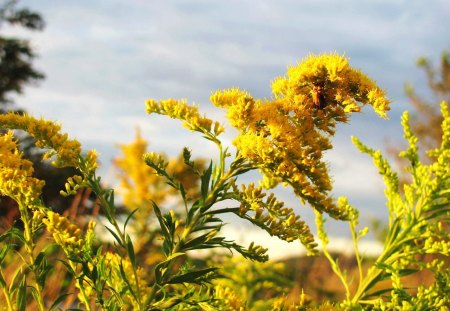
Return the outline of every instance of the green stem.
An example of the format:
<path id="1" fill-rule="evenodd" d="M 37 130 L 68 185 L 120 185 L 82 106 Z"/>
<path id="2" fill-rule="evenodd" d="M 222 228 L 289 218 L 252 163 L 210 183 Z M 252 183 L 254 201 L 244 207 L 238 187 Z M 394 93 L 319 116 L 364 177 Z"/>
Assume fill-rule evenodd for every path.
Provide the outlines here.
<path id="1" fill-rule="evenodd" d="M 21 216 L 22 221 L 24 225 L 24 229 L 25 249 L 28 255 L 28 263 L 32 270 L 34 275 L 34 282 L 35 288 L 37 292 L 37 299 L 36 303 L 39 311 L 45 311 L 45 305 L 43 299 L 42 289 L 38 281 L 38 274 L 36 270 L 35 263 L 34 252 L 35 244 L 34 244 L 32 231 L 30 225 L 30 220 L 27 208 L 19 202 L 19 208 Z"/>
<path id="2" fill-rule="evenodd" d="M 8 309 L 8 310 L 12 311 L 13 309 L 12 303 L 11 300 L 10 293 L 7 286 L 6 285 L 3 289 L 3 291 L 6 301 Z M 5 280 L 4 276 L 2 271 L 0 271 L 0 274 L 3 280 Z"/>
<path id="3" fill-rule="evenodd" d="M 400 245 L 409 239 L 404 237 L 410 232 L 411 228 L 407 228 L 396 236 L 394 236 L 394 231 L 391 229 L 386 240 L 385 247 L 381 255 L 377 258 L 376 262 L 389 263 L 394 261 L 403 255 L 397 256 L 393 256 L 392 251 Z M 361 298 L 365 296 L 370 287 L 373 285 L 373 281 L 377 278 L 382 274 L 384 270 L 375 267 L 375 264 L 368 272 L 368 273 L 362 281 L 360 281 L 357 292 L 353 295 L 352 302 L 355 303 L 361 303 Z M 394 254 L 398 254 L 397 252 Z"/>
<path id="4" fill-rule="evenodd" d="M 213 188 L 205 199 L 202 206 L 190 221 L 186 226 L 180 238 L 179 242 L 174 245 L 169 256 L 178 252 L 180 247 L 193 231 L 195 228 L 199 220 L 206 215 L 209 208 L 213 204 L 217 201 L 218 191 L 231 177 L 235 176 L 236 172 L 239 168 L 235 168 L 229 170 L 226 174 L 222 175 L 218 181 L 214 184 Z M 156 294 L 161 285 L 155 281 L 152 287 L 146 303 L 148 305 L 153 302 Z M 170 271 L 174 264 L 176 260 L 172 260 L 167 263 L 166 271 Z M 224 162 L 221 162 L 221 165 L 224 165 Z M 225 170 L 222 166 L 222 172 Z"/>
<path id="5" fill-rule="evenodd" d="M 86 308 L 86 311 L 92 311 L 89 300 L 85 292 L 84 288 L 83 279 L 82 275 L 79 275 L 76 277 L 80 292 L 81 292 L 82 299 L 81 299 L 84 304 Z M 76 272 L 77 268 L 72 261 L 69 260 L 69 264 L 73 271 Z"/>
<path id="6" fill-rule="evenodd" d="M 133 270 L 133 272 L 135 280 L 136 285 L 137 297 L 137 301 L 139 309 L 140 310 L 142 310 L 141 294 L 139 285 L 139 281 L 137 273 L 137 270 L 134 263 L 132 264 Z"/>
<path id="7" fill-rule="evenodd" d="M 332 257 L 328 251 L 325 244 L 324 246 L 323 244 L 323 250 L 324 254 L 328 260 L 331 264 L 331 267 L 340 280 L 343 285 L 345 289 L 347 300 L 350 300 L 350 292 L 346 279 L 335 260 Z"/>
<path id="8" fill-rule="evenodd" d="M 363 279 L 362 260 L 362 259 L 359 253 L 358 244 L 358 237 L 356 231 L 356 227 L 353 222 L 350 222 L 350 229 L 351 231 L 354 248 L 355 256 L 357 263 L 359 274 L 359 281 L 360 283 Z"/>
<path id="9" fill-rule="evenodd" d="M 114 196 L 114 193 L 109 193 L 102 188 L 100 184 L 98 179 L 96 178 L 95 173 L 90 180 L 91 187 L 98 197 L 100 201 L 100 206 L 102 206 L 106 213 L 107 217 L 110 222 L 114 227 L 116 232 L 119 236 L 123 247 L 127 244 L 125 232 L 122 232 L 114 216 L 114 208 L 107 199 L 108 195 Z M 137 275 L 137 271 L 135 263 L 132 263 L 133 275 L 134 273 L 137 296 L 137 302 L 140 310 L 142 309 L 140 288 L 139 285 L 139 281 Z M 127 252 L 129 259 L 131 254 L 128 254 L 128 248 Z"/>

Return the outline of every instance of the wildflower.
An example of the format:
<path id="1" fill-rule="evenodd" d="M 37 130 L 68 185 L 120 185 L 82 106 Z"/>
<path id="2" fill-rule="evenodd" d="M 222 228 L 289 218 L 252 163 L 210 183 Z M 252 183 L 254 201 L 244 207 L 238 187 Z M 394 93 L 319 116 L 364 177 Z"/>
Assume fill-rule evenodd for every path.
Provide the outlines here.
<path id="1" fill-rule="evenodd" d="M 148 114 L 155 113 L 166 115 L 172 118 L 182 120 L 184 121 L 183 126 L 192 131 L 204 132 L 211 133 L 212 129 L 216 137 L 223 132 L 224 128 L 217 121 L 213 121 L 205 116 L 201 116 L 196 106 L 188 106 L 185 100 L 178 100 L 172 99 L 162 100 L 158 102 L 151 99 L 146 101 L 146 111 Z"/>
<path id="2" fill-rule="evenodd" d="M 40 198 L 45 182 L 36 178 L 32 177 L 33 173 L 33 169 L 32 162 L 22 158 L 23 154 L 19 150 L 12 131 L 9 131 L 5 134 L 0 136 L 0 156 L 1 160 L 0 165 L 0 195 L 8 196 L 15 200 L 18 204 L 27 207 L 34 207 L 40 204 Z"/>
<path id="3" fill-rule="evenodd" d="M 147 141 L 141 136 L 139 131 L 137 131 L 135 140 L 129 144 L 124 144 L 119 146 L 123 155 L 114 159 L 114 164 L 118 169 L 119 184 L 118 193 L 122 195 L 124 204 L 127 207 L 131 210 L 138 208 L 142 210 L 149 211 L 152 205 L 150 204 L 151 200 L 160 203 L 166 195 L 162 188 L 164 186 L 159 176 L 154 173 L 153 169 L 146 165 L 143 159 L 143 155 L 147 150 Z"/>
<path id="4" fill-rule="evenodd" d="M 287 76 L 275 79 L 271 85 L 275 98 L 268 100 L 256 100 L 247 92 L 234 88 L 214 93 L 210 98 L 213 104 L 226 109 L 230 124 L 238 130 L 239 134 L 233 142 L 241 156 L 259 168 L 264 176 L 263 184 L 273 187 L 282 182 L 291 186 L 299 197 L 320 212 L 326 212 L 335 218 L 346 219 L 348 215 L 335 204 L 329 194 L 332 188 L 332 184 L 327 165 L 322 159 L 324 151 L 332 148 L 330 138 L 334 133 L 337 122 L 346 122 L 350 113 L 359 111 L 362 105 L 371 104 L 376 112 L 384 118 L 389 107 L 389 101 L 375 83 L 359 71 L 351 68 L 346 58 L 335 54 L 326 54 L 318 56 L 311 55 L 296 66 L 288 68 Z"/>
<path id="5" fill-rule="evenodd" d="M 264 229 L 272 235 L 289 242 L 299 239 L 302 244 L 306 247 L 310 254 L 316 253 L 315 247 L 318 245 L 314 242 L 314 238 L 305 222 L 302 221 L 299 216 L 295 214 L 292 208 L 284 207 L 284 203 L 278 201 L 272 193 L 267 198 L 261 187 L 255 187 L 252 182 L 247 186 L 242 184 L 242 190 L 239 192 L 241 200 L 241 205 L 239 211 L 239 216 L 247 220 Z"/>
<path id="6" fill-rule="evenodd" d="M 23 130 L 29 133 L 35 139 L 37 147 L 51 149 L 44 155 L 44 159 L 50 158 L 54 155 L 56 155 L 56 160 L 53 165 L 60 167 L 68 166 L 77 167 L 78 162 L 81 151 L 81 146 L 78 141 L 68 139 L 68 135 L 64 133 L 60 133 L 61 127 L 53 122 L 42 119 L 39 120 L 27 115 L 21 115 L 13 113 L 7 113 L 9 114 L 0 115 L 0 128 L 17 129 Z"/>
<path id="7" fill-rule="evenodd" d="M 50 211 L 45 211 L 46 216 L 42 221 L 46 226 L 47 230 L 51 233 L 56 243 L 61 246 L 61 247 L 68 256 L 79 255 L 82 251 L 84 243 L 81 230 L 79 227 L 69 221 L 66 217 L 62 216 L 57 213 Z"/>

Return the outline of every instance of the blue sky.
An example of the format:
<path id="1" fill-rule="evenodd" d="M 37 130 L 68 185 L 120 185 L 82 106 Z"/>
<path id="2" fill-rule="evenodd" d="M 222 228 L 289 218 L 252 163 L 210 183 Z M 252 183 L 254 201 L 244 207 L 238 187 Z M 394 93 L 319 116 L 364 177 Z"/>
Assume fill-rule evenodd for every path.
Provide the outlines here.
<path id="1" fill-rule="evenodd" d="M 345 53 L 353 66 L 361 69 L 379 83 L 388 93 L 393 102 L 388 122 L 379 119 L 368 109 L 353 118 L 350 125 L 341 126 L 334 140 L 336 148 L 327 154 L 335 181 L 335 192 L 339 195 L 347 194 L 355 205 L 361 208 L 362 217 L 385 217 L 382 182 L 368 157 L 359 154 L 350 142 L 350 136 L 355 135 L 374 148 L 383 148 L 386 137 L 396 141 L 401 137 L 400 114 L 408 107 L 403 92 L 404 82 L 409 81 L 425 92 L 423 73 L 414 65 L 418 56 L 426 56 L 437 62 L 442 51 L 450 46 L 450 6 L 447 1 L 389 0 L 294 1 L 290 0 L 236 1 L 232 0 L 204 1 L 87 0 L 71 1 L 30 0 L 18 2 L 40 12 L 48 25 L 42 33 L 31 33 L 5 27 L 0 31 L 30 39 L 39 56 L 36 66 L 46 74 L 46 79 L 37 87 L 28 87 L 24 95 L 17 98 L 17 103 L 32 114 L 59 121 L 71 136 L 79 139 L 87 149 L 95 147 L 100 153 L 104 172 L 108 171 L 110 159 L 117 154 L 116 144 L 130 142 L 138 125 L 149 142 L 151 149 L 175 155 L 187 144 L 196 155 L 207 156 L 212 150 L 210 145 L 195 135 L 183 131 L 179 123 L 162 117 L 144 115 L 144 101 L 148 98 L 183 98 L 200 105 L 201 110 L 214 117 L 223 118 L 223 112 L 214 110 L 207 99 L 213 90 L 238 86 L 247 90 L 256 97 L 270 97 L 270 80 L 285 73 L 286 66 L 294 64 L 310 53 L 334 52 Z M 291 205 L 300 204 L 287 194 L 288 190 L 281 190 Z M 301 206 L 300 210 L 311 224 L 311 212 Z"/>

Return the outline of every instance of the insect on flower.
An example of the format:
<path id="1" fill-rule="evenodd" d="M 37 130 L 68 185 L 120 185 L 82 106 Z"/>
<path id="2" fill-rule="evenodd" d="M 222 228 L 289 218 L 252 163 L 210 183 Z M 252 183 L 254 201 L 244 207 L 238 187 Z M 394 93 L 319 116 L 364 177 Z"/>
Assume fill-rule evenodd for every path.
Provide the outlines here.
<path id="1" fill-rule="evenodd" d="M 314 105 L 321 109 L 325 108 L 326 105 L 324 91 L 324 85 L 322 84 L 314 84 L 312 89 L 311 92 L 312 98 Z"/>

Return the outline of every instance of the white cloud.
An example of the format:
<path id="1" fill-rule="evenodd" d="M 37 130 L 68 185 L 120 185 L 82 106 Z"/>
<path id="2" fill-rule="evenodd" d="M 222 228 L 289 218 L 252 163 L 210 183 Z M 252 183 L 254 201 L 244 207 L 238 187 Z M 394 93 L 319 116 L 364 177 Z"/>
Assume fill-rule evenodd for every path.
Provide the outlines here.
<path id="1" fill-rule="evenodd" d="M 60 121 L 71 136 L 78 138 L 89 146 L 100 144 L 104 163 L 111 158 L 115 143 L 124 143 L 133 139 L 135 124 L 139 125 L 151 143 L 150 148 L 173 155 L 185 145 L 189 145 L 198 155 L 208 156 L 214 149 L 198 137 L 182 130 L 178 122 L 154 116 L 145 116 L 144 101 L 148 98 L 186 98 L 201 105 L 202 110 L 209 113 L 214 110 L 208 103 L 209 94 L 215 89 L 240 86 L 258 97 L 270 96 L 270 81 L 276 76 L 284 73 L 287 65 L 292 65 L 310 52 L 345 51 L 352 64 L 376 79 L 382 87 L 388 90 L 391 98 L 395 99 L 390 122 L 379 121 L 369 112 L 353 119 L 351 127 L 339 127 L 335 149 L 327 154 L 336 184 L 335 193 L 356 196 L 358 202 L 371 207 L 376 198 L 382 197 L 382 184 L 368 157 L 360 155 L 348 141 L 351 134 L 361 137 L 363 141 L 376 148 L 383 148 L 383 137 L 391 135 L 397 138 L 401 133 L 398 116 L 404 107 L 403 84 L 406 80 L 424 83 L 413 63 L 420 54 L 436 57 L 441 50 L 448 47 L 450 12 L 446 1 L 358 1 L 354 0 L 334 1 L 296 1 L 292 0 L 272 1 L 139 1 L 84 1 L 70 2 L 43 0 L 38 2 L 27 0 L 19 3 L 41 12 L 49 26 L 41 33 L 25 33 L 16 29 L 6 29 L 7 33 L 25 35 L 31 39 L 40 56 L 35 64 L 48 75 L 39 88 L 27 88 L 25 96 L 16 100 L 28 111 Z M 223 112 L 211 112 L 215 116 L 223 117 Z"/>

